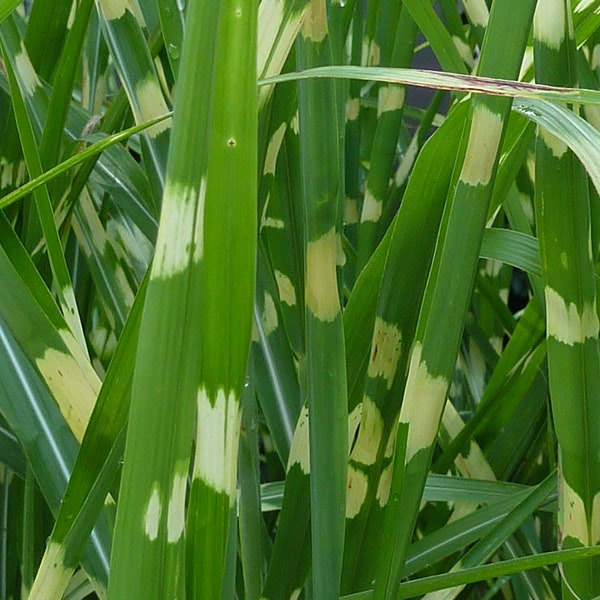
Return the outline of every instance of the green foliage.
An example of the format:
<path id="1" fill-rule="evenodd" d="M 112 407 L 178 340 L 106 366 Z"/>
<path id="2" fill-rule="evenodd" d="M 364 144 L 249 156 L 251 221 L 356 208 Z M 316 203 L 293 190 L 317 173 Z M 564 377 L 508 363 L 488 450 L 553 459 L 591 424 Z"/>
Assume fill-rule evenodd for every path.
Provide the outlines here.
<path id="1" fill-rule="evenodd" d="M 0 598 L 331 599 L 338 598 L 600 598 L 600 426 L 598 271 L 600 251 L 600 73 L 598 65 L 600 0 L 509 0 L 224 0 L 213 2 L 166 0 L 36 0 L 22 4 L 7 0 L 0 7 Z M 410 68 L 426 52 L 441 66 L 436 72 Z"/>

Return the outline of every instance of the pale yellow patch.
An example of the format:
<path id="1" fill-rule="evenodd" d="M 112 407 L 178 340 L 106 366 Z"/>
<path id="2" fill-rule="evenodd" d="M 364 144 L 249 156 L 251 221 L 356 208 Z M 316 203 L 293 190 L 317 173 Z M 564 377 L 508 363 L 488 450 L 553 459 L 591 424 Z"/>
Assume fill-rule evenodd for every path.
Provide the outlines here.
<path id="1" fill-rule="evenodd" d="M 356 199 L 352 198 L 346 197 L 344 203 L 344 224 L 349 225 L 357 224 L 359 221 L 358 204 Z"/>
<path id="2" fill-rule="evenodd" d="M 470 21 L 472 25 L 484 28 L 486 27 L 489 19 L 489 11 L 484 0 L 463 0 L 463 5 Z"/>
<path id="3" fill-rule="evenodd" d="M 395 85 L 386 85 L 379 88 L 377 113 L 379 118 L 382 113 L 395 110 L 400 110 L 404 104 L 405 94 L 405 89 L 403 86 Z"/>
<path id="4" fill-rule="evenodd" d="M 263 174 L 274 174 L 276 165 L 277 158 L 287 127 L 286 123 L 282 123 L 270 139 L 267 149 Z"/>
<path id="5" fill-rule="evenodd" d="M 325 0 L 311 0 L 311 1 L 305 13 L 301 30 L 304 38 L 314 43 L 322 42 L 328 34 L 328 28 L 326 4 Z"/>
<path id="6" fill-rule="evenodd" d="M 570 487 L 563 477 L 559 482 L 560 505 L 562 509 L 559 513 L 559 524 L 563 539 L 568 536 L 572 537 L 578 540 L 585 546 L 590 544 L 586 513 L 582 498 Z"/>
<path id="7" fill-rule="evenodd" d="M 368 60 L 370 66 L 378 66 L 380 62 L 380 49 L 379 45 L 372 40 L 369 46 L 369 51 Z"/>
<path id="8" fill-rule="evenodd" d="M 168 109 L 158 82 L 150 76 L 137 84 L 136 89 L 137 105 L 136 116 L 136 120 L 139 124 L 159 117 L 167 113 Z M 151 137 L 155 137 L 169 128 L 171 124 L 171 118 L 162 121 L 146 129 L 145 132 Z"/>
<path id="9" fill-rule="evenodd" d="M 140 8 L 138 0 L 129 0 L 129 9 L 132 13 L 136 19 L 141 28 L 146 28 L 146 23 L 141 8 Z M 160 65 L 160 61 L 156 61 L 157 64 Z"/>
<path id="10" fill-rule="evenodd" d="M 108 20 L 112 20 L 120 18 L 124 15 L 126 11 L 130 8 L 128 0 L 99 0 L 103 15 Z"/>
<path id="11" fill-rule="evenodd" d="M 257 68 L 259 74 L 263 74 L 267 67 L 276 39 L 275 37 L 279 31 L 279 26 L 284 22 L 284 13 L 285 3 L 281 0 L 262 0 L 259 5 L 258 14 L 258 27 L 259 33 L 257 43 Z"/>
<path id="12" fill-rule="evenodd" d="M 297 301 L 295 289 L 292 282 L 289 277 L 276 269 L 274 272 L 280 298 L 281 301 L 291 307 L 296 305 Z"/>
<path id="13" fill-rule="evenodd" d="M 600 131 L 600 107 L 591 105 L 587 105 L 583 107 L 585 118 L 596 130 Z"/>
<path id="14" fill-rule="evenodd" d="M 343 267 L 346 263 L 346 255 L 344 249 L 341 235 L 338 233 L 336 236 L 336 265 L 339 267 Z"/>
<path id="15" fill-rule="evenodd" d="M 256 343 L 260 342 L 260 336 L 258 328 L 256 322 L 257 321 L 253 319 L 252 324 L 251 337 L 251 341 Z"/>
<path id="16" fill-rule="evenodd" d="M 167 512 L 167 538 L 169 543 L 177 543 L 183 534 L 185 519 L 185 498 L 187 483 L 187 465 L 183 464 L 176 466 Z"/>
<path id="17" fill-rule="evenodd" d="M 20 51 L 15 57 L 15 65 L 25 93 L 29 96 L 33 95 L 37 87 L 41 87 L 41 83 L 37 74 L 30 60 L 27 52 L 22 41 Z"/>
<path id="18" fill-rule="evenodd" d="M 77 4 L 73 3 L 71 6 L 67 24 L 67 28 L 69 31 L 72 27 L 75 17 L 77 9 Z"/>
<path id="19" fill-rule="evenodd" d="M 394 419 L 391 431 L 390 432 L 384 453 L 384 458 L 390 458 L 393 456 L 399 424 L 399 413 Z"/>
<path id="20" fill-rule="evenodd" d="M 274 301 L 271 295 L 265 291 L 264 296 L 264 305 L 263 312 L 261 316 L 262 323 L 265 335 L 269 335 L 278 328 L 278 316 Z"/>
<path id="21" fill-rule="evenodd" d="M 290 15 L 287 3 L 281 0 L 260 0 L 258 12 L 258 33 L 257 72 L 260 79 L 279 74 L 299 31 L 306 6 Z M 259 86 L 258 108 L 260 112 L 273 92 L 274 85 Z"/>
<path id="22" fill-rule="evenodd" d="M 347 482 L 346 507 L 346 511 L 345 515 L 347 519 L 351 519 L 358 515 L 367 495 L 368 487 L 368 478 L 365 473 L 351 466 L 348 467 Z"/>
<path id="23" fill-rule="evenodd" d="M 494 277 L 492 278 L 498 277 L 501 271 L 503 264 L 500 260 L 490 260 L 485 261 L 484 274 L 489 277 Z"/>
<path id="24" fill-rule="evenodd" d="M 319 321 L 331 322 L 339 315 L 340 309 L 336 279 L 337 238 L 335 229 L 333 228 L 317 239 L 308 243 L 306 254 L 306 285 L 305 294 L 307 307 Z"/>
<path id="25" fill-rule="evenodd" d="M 482 396 L 485 385 L 487 366 L 485 358 L 479 346 L 473 338 L 469 338 L 468 349 L 469 347 L 469 365 L 465 365 L 465 372 L 469 372 L 468 384 L 471 390 L 473 397 L 478 401 Z"/>
<path id="26" fill-rule="evenodd" d="M 149 500 L 148 501 L 144 515 L 143 524 L 145 535 L 152 541 L 156 540 L 158 536 L 159 527 L 162 508 L 158 482 L 154 482 Z"/>
<path id="27" fill-rule="evenodd" d="M 538 41 L 552 49 L 559 49 L 565 38 L 567 26 L 564 0 L 539 0 L 534 14 L 533 25 L 534 38 Z"/>
<path id="28" fill-rule="evenodd" d="M 548 132 L 547 130 L 542 127 L 539 127 L 538 130 L 540 137 L 543 141 L 546 146 L 551 152 L 553 156 L 557 158 L 561 158 L 568 150 L 568 146 L 561 140 L 557 137 Z"/>
<path id="29" fill-rule="evenodd" d="M 417 452 L 430 447 L 435 441 L 449 383 L 443 376 L 435 377 L 429 374 L 426 363 L 421 360 L 422 346 L 418 341 L 412 351 L 408 376 L 399 421 L 408 424 L 408 436 L 405 463 L 408 463 Z"/>
<path id="30" fill-rule="evenodd" d="M 461 475 L 465 477 L 486 480 L 495 480 L 495 475 L 478 444 L 472 441 L 469 446 L 469 450 L 466 457 L 460 453 L 454 461 Z M 464 427 L 465 423 L 460 416 L 451 402 L 446 402 L 442 418 L 442 425 L 451 439 L 455 439 Z"/>
<path id="31" fill-rule="evenodd" d="M 302 410 L 299 416 L 291 446 L 290 451 L 287 470 L 297 463 L 304 474 L 310 474 L 310 463 L 308 409 L 305 405 Z"/>
<path id="32" fill-rule="evenodd" d="M 373 222 L 377 223 L 382 216 L 383 202 L 375 197 L 369 189 L 368 187 L 365 192 L 365 197 L 364 199 L 361 217 L 361 222 Z"/>
<path id="33" fill-rule="evenodd" d="M 413 136 L 409 145 L 401 159 L 401 161 L 394 177 L 395 184 L 398 188 L 402 187 L 408 178 L 417 156 L 419 149 L 418 136 Z"/>
<path id="34" fill-rule="evenodd" d="M 300 128 L 299 119 L 299 114 L 297 110 L 290 122 L 290 127 L 294 134 L 298 135 L 299 133 Z"/>
<path id="35" fill-rule="evenodd" d="M 593 49 L 591 57 L 591 68 L 595 70 L 596 69 L 600 66 L 600 44 L 596 44 Z"/>
<path id="36" fill-rule="evenodd" d="M 57 598 L 62 598 L 75 569 L 65 566 L 65 557 L 64 546 L 55 542 L 50 542 L 46 548 L 32 587 L 27 596 L 32 599 L 43 600 L 53 600 Z"/>
<path id="37" fill-rule="evenodd" d="M 383 507 L 387 505 L 389 498 L 390 491 L 393 472 L 393 463 L 391 463 L 382 471 L 380 476 L 376 493 L 376 498 L 380 506 Z"/>
<path id="38" fill-rule="evenodd" d="M 270 199 L 270 194 L 268 194 L 263 206 L 260 225 L 261 229 L 265 227 L 276 229 L 285 229 L 285 224 L 283 220 L 267 216 L 267 212 L 269 207 Z"/>
<path id="39" fill-rule="evenodd" d="M 377 455 L 381 441 L 384 425 L 382 416 L 379 409 L 369 396 L 365 395 L 362 402 L 362 416 L 357 439 L 355 444 L 352 450 L 351 457 L 355 462 L 367 465 L 372 465 L 376 461 Z"/>
<path id="40" fill-rule="evenodd" d="M 370 44 L 370 40 L 366 35 L 363 39 L 361 46 L 361 66 L 367 66 L 368 64 L 368 57 Z"/>
<path id="41" fill-rule="evenodd" d="M 362 416 L 362 403 L 358 403 L 352 411 L 348 416 L 348 449 L 350 453 L 351 451 L 355 436 L 359 426 Z"/>
<path id="42" fill-rule="evenodd" d="M 43 356 L 36 359 L 36 366 L 57 403 L 60 411 L 78 441 L 82 440 L 88 422 L 98 393 L 98 379 L 88 362 L 88 369 L 82 369 L 72 355 L 62 352 L 54 348 L 47 348 Z"/>
<path id="43" fill-rule="evenodd" d="M 452 40 L 462 60 L 468 65 L 472 68 L 474 64 L 473 56 L 472 51 L 469 45 L 456 35 L 452 36 Z"/>
<path id="44" fill-rule="evenodd" d="M 585 303 L 581 315 L 573 302 L 567 304 L 563 298 L 552 288 L 546 286 L 545 291 L 547 318 L 547 334 L 562 343 L 571 346 L 577 343 L 584 343 L 586 339 L 598 337 L 600 328 L 595 303 Z"/>
<path id="45" fill-rule="evenodd" d="M 121 265 L 117 264 L 114 271 L 115 279 L 117 285 L 120 291 L 121 295 L 125 302 L 128 307 L 132 306 L 134 299 L 134 294 L 124 271 Z"/>
<path id="46" fill-rule="evenodd" d="M 292 593 L 290 597 L 290 600 L 298 600 L 302 592 L 302 588 L 296 588 Z"/>
<path id="47" fill-rule="evenodd" d="M 464 183 L 474 186 L 485 185 L 489 183 L 499 149 L 503 126 L 502 119 L 500 115 L 491 111 L 480 103 L 474 109 L 468 144 L 460 178 Z"/>
<path id="48" fill-rule="evenodd" d="M 107 235 L 94 209 L 89 196 L 85 190 L 80 196 L 79 201 L 82 214 L 82 223 L 77 218 L 73 222 L 73 227 L 79 243 L 85 255 L 89 258 L 97 254 L 103 256 L 107 253 L 110 243 Z M 127 306 L 133 305 L 134 295 L 120 263 L 115 266 L 115 280 L 120 290 L 122 299 L 126 302 Z M 110 311 L 107 316 L 110 325 L 114 330 L 115 324 L 115 315 Z"/>
<path id="49" fill-rule="evenodd" d="M 591 532 L 590 545 L 597 545 L 600 541 L 600 491 L 594 497 L 592 509 L 591 522 Z"/>
<path id="50" fill-rule="evenodd" d="M 231 503 L 235 500 L 238 444 L 241 416 L 239 402 L 233 393 L 226 394 L 221 388 L 214 399 L 209 398 L 205 389 L 200 387 L 197 398 L 198 410 L 197 421 L 196 451 L 194 469 L 194 477 L 198 478 L 218 492 L 228 494 Z"/>
<path id="51" fill-rule="evenodd" d="M 379 317 L 376 317 L 375 321 L 370 359 L 367 373 L 370 378 L 383 377 L 386 382 L 387 390 L 391 389 L 402 346 L 402 335 L 398 327 L 393 324 L 388 323 Z"/>
<path id="52" fill-rule="evenodd" d="M 8 162 L 3 156 L 0 160 L 0 190 L 10 186 L 17 187 L 25 182 L 27 172 L 25 163 L 21 160 L 13 163 Z"/>
<path id="53" fill-rule="evenodd" d="M 206 189 L 206 177 L 201 180 L 200 189 L 183 187 L 167 181 L 163 196 L 163 206 L 152 269 L 152 278 L 167 278 L 185 270 L 191 262 L 197 262 L 202 259 L 203 251 L 203 218 Z"/>
<path id="54" fill-rule="evenodd" d="M 359 98 L 351 98 L 347 100 L 346 109 L 346 121 L 354 121 L 358 118 L 360 111 L 360 102 Z"/>

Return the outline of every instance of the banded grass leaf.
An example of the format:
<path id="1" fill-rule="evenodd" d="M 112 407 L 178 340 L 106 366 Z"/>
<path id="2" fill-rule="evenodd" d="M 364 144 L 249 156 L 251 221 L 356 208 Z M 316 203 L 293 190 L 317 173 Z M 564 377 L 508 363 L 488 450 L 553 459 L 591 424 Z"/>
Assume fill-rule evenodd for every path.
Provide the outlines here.
<path id="1" fill-rule="evenodd" d="M 234 500 L 240 415 L 239 399 L 244 381 L 250 340 L 256 247 L 256 104 L 254 98 L 256 68 L 254 52 L 247 48 L 256 42 L 256 3 L 193 4 L 188 8 L 173 135 L 156 250 L 139 338 L 156 341 L 138 348 L 113 557 L 109 594 L 127 599 L 132 595 L 172 596 L 186 593 L 200 597 L 215 597 L 232 585 L 227 538 L 235 530 L 229 523 Z M 185 504 L 195 409 L 198 409 L 196 451 L 187 510 Z M 212 89 L 206 112 L 194 110 L 197 88 Z M 198 56 L 197 39 L 203 39 L 209 51 Z M 138 469 L 138 457 L 150 458 L 146 469 Z M 164 317 L 174 302 L 181 310 L 170 317 Z M 155 372 L 157 359 L 165 366 L 160 373 Z M 216 517 L 206 522 L 207 507 Z M 165 394 L 177 401 L 165 406 Z M 236 77 L 228 77 L 227 63 Z M 195 115 L 195 126 L 190 126 L 190 115 Z M 191 568 L 201 562 L 207 569 Z M 184 533 L 186 515 L 189 538 Z M 197 160 L 189 161 L 191 150 Z"/>
<path id="2" fill-rule="evenodd" d="M 304 236 L 304 226 L 300 194 L 301 182 L 299 155 L 299 136 L 296 91 L 294 85 L 276 86 L 268 123 L 259 122 L 259 135 L 268 139 L 260 147 L 264 149 L 264 159 L 260 159 L 263 165 L 259 191 L 260 235 L 267 259 L 276 281 L 279 294 L 283 324 L 295 354 L 299 357 L 305 353 L 304 328 L 304 298 L 301 292 L 304 288 L 304 249 L 301 241 Z M 263 129 L 268 129 L 265 136 Z"/>
<path id="3" fill-rule="evenodd" d="M 392 455 L 400 406 L 398 401 L 405 382 L 405 373 L 416 326 L 418 312 L 443 212 L 447 189 L 451 184 L 456 158 L 462 155 L 461 136 L 466 105 L 455 111 L 425 145 L 416 163 L 397 215 L 390 232 L 391 236 L 374 308 L 375 318 L 370 330 L 370 347 L 366 346 L 363 338 L 358 346 L 348 348 L 349 352 L 366 351 L 366 378 L 361 393 L 362 411 L 359 432 L 350 452 L 350 469 L 369 483 L 361 496 L 354 488 L 348 491 L 346 523 L 348 538 L 345 549 L 344 578 L 347 589 L 368 585 L 375 575 L 373 562 L 367 559 L 381 542 L 379 533 L 384 525 L 385 515 L 389 501 L 388 485 L 392 470 Z M 348 412 L 353 413 L 355 407 L 350 403 Z M 406 289 L 402 296 L 397 293 L 398 289 Z"/>
<path id="4" fill-rule="evenodd" d="M 0 312 L 25 355 L 46 383 L 76 439 L 81 440 L 89 419 L 100 385 L 99 379 L 66 324 L 35 269 L 23 252 L 19 242 L 11 239 L 10 226 L 4 223 L 3 232 L 8 251 L 0 250 L 0 262 L 4 279 L 9 287 L 0 294 Z"/>
<path id="5" fill-rule="evenodd" d="M 306 361 L 305 390 L 309 414 L 312 567 L 311 574 L 314 594 L 321 598 L 337 597 L 340 590 L 344 540 L 348 432 L 347 392 L 343 322 L 338 289 L 338 267 L 344 263 L 339 250 L 344 192 L 341 166 L 340 123 L 337 100 L 340 88 L 333 80 L 308 80 L 298 85 L 298 101 L 300 137 L 300 157 L 305 228 L 304 239 Z M 333 53 L 327 18 L 327 8 L 325 0 L 315 0 L 308 6 L 297 46 L 297 63 L 300 68 L 332 63 Z"/>
<path id="6" fill-rule="evenodd" d="M 367 177 L 359 229 L 357 249 L 357 269 L 361 270 L 379 240 L 377 234 L 381 229 L 381 222 L 389 192 L 391 174 L 396 158 L 396 149 L 402 118 L 406 88 L 399 86 L 383 85 L 378 88 L 378 117 L 370 154 L 370 166 Z M 397 31 L 395 32 L 393 48 L 387 50 L 381 43 L 383 54 L 382 60 L 391 66 L 407 66 L 412 62 L 414 42 L 418 29 L 407 8 L 403 7 L 397 19 Z"/>
<path id="7" fill-rule="evenodd" d="M 409 429 L 405 465 L 405 477 L 414 482 L 410 489 L 405 489 L 401 500 L 407 515 L 404 532 L 398 534 L 406 551 L 416 522 L 421 495 L 436 440 L 438 428 L 455 365 L 458 348 L 471 293 L 471 285 L 466 286 L 464 282 L 472 282 L 474 277 L 503 135 L 510 107 L 508 100 L 490 97 L 476 97 L 471 101 L 472 113 L 466 152 L 457 183 L 450 191 L 446 210 L 419 317 L 400 416 L 400 423 L 408 423 Z M 514 15 L 514 4 L 502 1 L 495 3 L 479 66 L 479 73 L 505 76 L 516 79 L 521 62 L 535 3 L 520 3 L 518 26 L 510 28 Z M 499 51 L 507 43 L 500 30 L 511 34 L 511 51 L 499 57 Z M 393 595 L 397 592 L 398 580 L 389 592 Z M 398 560 L 403 563 L 403 553 L 399 552 Z"/>
<path id="8" fill-rule="evenodd" d="M 14 43 L 14 38 L 16 34 L 14 21 L 8 20 L 0 25 L 0 35 L 4 59 L 10 85 L 12 101 L 20 139 L 28 172 L 33 176 L 40 174 L 42 170 L 31 119 L 27 109 L 27 99 L 40 95 L 40 82 L 31 65 L 24 48 L 15 56 L 7 55 L 7 48 Z M 48 190 L 44 187 L 35 190 L 35 204 L 45 241 L 52 273 L 55 280 L 64 317 L 70 329 L 77 339 L 81 349 L 85 353 L 86 347 L 81 323 L 70 277 L 54 220 Z"/>
<path id="9" fill-rule="evenodd" d="M 582 164 L 564 142 L 539 128 L 536 146 L 535 194 L 536 217 L 546 304 L 546 330 L 550 395 L 558 444 L 560 505 L 558 526 L 561 548 L 595 545 L 598 534 L 595 526 L 598 510 L 594 499 L 600 489 L 599 436 L 595 424 L 599 417 L 597 404 L 600 397 L 600 341 L 597 308 L 595 261 L 592 248 L 590 202 L 587 174 Z M 536 80 L 561 85 L 573 85 L 577 82 L 576 63 L 576 48 L 569 3 L 558 0 L 544 0 L 538 4 L 534 20 L 534 43 Z M 583 595 L 597 595 L 600 591 L 600 578 L 597 574 L 598 560 L 591 559 L 565 565 L 561 572 L 563 598 L 577 598 Z"/>
<path id="10" fill-rule="evenodd" d="M 3 318 L 0 333 L 2 348 L 2 387 L 0 395 L 0 409 L 18 438 L 26 453 L 46 501 L 53 514 L 57 514 L 78 449 L 77 440 L 71 432 L 55 401 L 42 380 L 20 348 Z M 89 574 L 100 588 L 105 587 L 108 576 L 108 556 L 110 544 L 110 536 L 106 521 L 100 520 L 96 531 L 91 537 L 90 543 L 83 559 Z"/>
<path id="11" fill-rule="evenodd" d="M 301 26 L 304 14 L 309 4 L 309 0 L 264 0 L 259 3 L 258 26 L 257 71 L 261 79 L 278 74 L 283 66 Z M 259 90 L 259 111 L 262 112 L 267 103 L 272 92 L 272 86 Z"/>
<path id="12" fill-rule="evenodd" d="M 472 437 L 476 437 L 485 448 L 484 441 L 494 437 L 501 431 L 510 417 L 516 410 L 519 402 L 528 392 L 539 372 L 545 359 L 545 344 L 539 344 L 543 340 L 544 326 L 540 305 L 534 297 L 529 303 L 522 315 L 512 335 L 487 383 L 484 393 L 474 414 L 464 428 L 439 456 L 433 466 L 434 472 L 444 472 L 449 469 L 463 445 Z"/>
<path id="13" fill-rule="evenodd" d="M 79 203 L 74 209 L 73 229 L 86 259 L 94 283 L 95 290 L 104 306 L 111 329 L 118 338 L 122 330 L 134 298 L 134 293 L 127 279 L 124 269 L 117 257 L 116 251 L 114 246 L 98 217 L 94 204 L 88 194 L 84 191 L 80 196 Z"/>
<path id="14" fill-rule="evenodd" d="M 108 496 L 114 483 L 114 479 L 123 457 L 126 424 L 129 408 L 137 339 L 147 284 L 147 280 L 139 291 L 105 378 L 83 439 L 50 539 L 49 544 L 40 564 L 32 590 L 33 598 L 38 593 L 42 595 L 51 590 L 55 597 L 60 597 L 65 591 L 67 583 L 79 563 L 85 542 L 98 515 L 106 511 L 106 504 L 113 501 Z"/>
<path id="15" fill-rule="evenodd" d="M 282 306 L 281 297 L 277 292 L 277 283 L 268 271 L 269 267 L 261 244 L 259 246 L 257 265 L 257 288 L 254 309 L 254 318 L 252 354 L 256 388 L 260 407 L 282 465 L 287 465 L 294 431 L 301 408 L 300 388 L 293 355 L 282 318 Z"/>

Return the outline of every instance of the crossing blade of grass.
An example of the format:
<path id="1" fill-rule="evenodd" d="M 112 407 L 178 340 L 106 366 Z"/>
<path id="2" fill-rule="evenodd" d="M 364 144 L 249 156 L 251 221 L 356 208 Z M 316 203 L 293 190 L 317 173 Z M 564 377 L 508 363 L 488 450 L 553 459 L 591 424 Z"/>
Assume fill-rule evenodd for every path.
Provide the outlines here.
<path id="1" fill-rule="evenodd" d="M 480 257 L 500 261 L 537 276 L 541 276 L 541 267 L 539 263 L 539 247 L 536 238 L 526 234 L 506 229 L 496 228 L 487 228 L 484 233 L 480 254 Z"/>
<path id="2" fill-rule="evenodd" d="M 95 157 L 112 146 L 126 140 L 130 137 L 171 117 L 172 112 L 167 113 L 147 122 L 131 127 L 119 132 L 103 138 L 88 147 L 48 170 L 38 175 L 12 192 L 3 196 L 0 200 L 0 208 L 4 208 L 9 206 L 13 203 L 31 193 L 44 184 L 63 174 L 71 168 L 77 166 L 90 158 Z"/>
<path id="3" fill-rule="evenodd" d="M 409 595 L 401 597 L 414 597 L 426 592 L 443 589 L 448 585 L 465 585 L 471 583 L 475 583 L 525 570 L 535 569 L 549 565 L 565 563 L 575 560 L 597 556 L 600 552 L 600 546 L 573 549 L 541 553 L 537 555 L 524 558 L 502 561 L 487 565 L 467 569 L 448 575 L 436 575 L 413 582 L 407 583 L 404 593 Z M 372 596 L 372 590 L 348 595 L 343 597 L 344 600 L 369 600 Z"/>
<path id="4" fill-rule="evenodd" d="M 482 564 L 491 558 L 507 537 L 521 525 L 525 519 L 533 513 L 548 497 L 555 490 L 556 482 L 556 476 L 553 472 L 540 484 L 527 492 L 522 500 L 460 559 L 447 574 L 448 577 L 452 572 Z M 455 598 L 461 590 L 457 588 L 453 589 L 449 587 L 441 594 L 435 594 L 439 600 Z M 401 585 L 399 597 L 411 597 L 403 594 Z"/>
<path id="5" fill-rule="evenodd" d="M 596 498 L 600 490 L 600 462 L 598 458 L 600 439 L 594 424 L 599 419 L 598 404 L 600 397 L 600 354 L 594 259 L 592 250 L 590 204 L 586 173 L 582 165 L 563 142 L 540 129 L 536 149 L 536 215 L 545 290 L 547 346 L 551 398 L 559 447 L 560 473 L 559 485 L 560 499 L 559 531 L 563 548 L 594 545 L 598 540 L 598 533 L 593 524 L 599 519 Z M 569 86 L 577 82 L 574 33 L 570 17 L 570 3 L 559 0 L 543 0 L 538 3 L 534 21 L 534 38 L 536 81 Z M 575 598 L 600 593 L 599 564 L 597 558 L 570 563 L 562 568 L 563 598 Z"/>
<path id="6" fill-rule="evenodd" d="M 316 67 L 292 73 L 287 73 L 258 80 L 261 86 L 292 81 L 315 78 L 338 78 L 385 82 L 436 89 L 509 97 L 518 97 L 549 100 L 564 103 L 569 102 L 596 105 L 600 104 L 600 91 L 590 89 L 553 86 L 510 80 L 501 76 L 465 75 L 435 71 L 386 67 L 369 67 L 350 65 Z"/>

